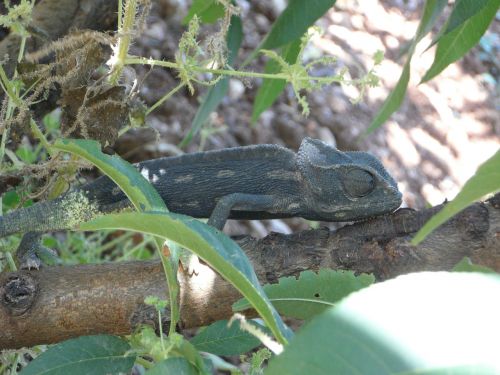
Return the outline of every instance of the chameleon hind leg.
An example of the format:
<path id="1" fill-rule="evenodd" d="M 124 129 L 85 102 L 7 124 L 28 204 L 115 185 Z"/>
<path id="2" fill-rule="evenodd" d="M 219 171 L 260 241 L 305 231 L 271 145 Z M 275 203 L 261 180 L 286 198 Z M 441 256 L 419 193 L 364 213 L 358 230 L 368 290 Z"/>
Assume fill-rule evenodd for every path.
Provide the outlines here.
<path id="1" fill-rule="evenodd" d="M 39 269 L 44 264 L 56 264 L 61 263 L 57 253 L 53 250 L 42 245 L 41 240 L 42 232 L 28 232 L 24 234 L 16 252 L 16 258 L 21 269 Z M 131 205 L 127 199 L 116 202 L 100 207 L 100 212 L 104 213 L 113 212 L 129 208 Z M 90 220 L 93 217 L 89 217 Z"/>
<path id="2" fill-rule="evenodd" d="M 49 260 L 52 262 L 57 259 L 57 253 L 53 250 L 43 246 L 41 240 L 42 232 L 28 232 L 24 234 L 16 252 L 16 256 L 20 269 L 38 269 L 45 263 L 43 262 Z"/>

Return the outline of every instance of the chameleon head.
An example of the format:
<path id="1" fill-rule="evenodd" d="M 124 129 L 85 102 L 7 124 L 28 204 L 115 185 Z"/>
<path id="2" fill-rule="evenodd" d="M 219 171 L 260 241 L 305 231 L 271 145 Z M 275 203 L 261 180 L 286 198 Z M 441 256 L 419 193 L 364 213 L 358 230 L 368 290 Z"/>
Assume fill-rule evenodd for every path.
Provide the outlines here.
<path id="1" fill-rule="evenodd" d="M 297 162 L 304 182 L 306 204 L 313 214 L 315 220 L 338 221 L 354 221 L 379 215 L 393 211 L 401 205 L 401 195 L 394 180 L 389 174 L 379 160 L 369 153 L 361 152 L 342 152 L 318 140 L 305 138 L 299 149 Z"/>

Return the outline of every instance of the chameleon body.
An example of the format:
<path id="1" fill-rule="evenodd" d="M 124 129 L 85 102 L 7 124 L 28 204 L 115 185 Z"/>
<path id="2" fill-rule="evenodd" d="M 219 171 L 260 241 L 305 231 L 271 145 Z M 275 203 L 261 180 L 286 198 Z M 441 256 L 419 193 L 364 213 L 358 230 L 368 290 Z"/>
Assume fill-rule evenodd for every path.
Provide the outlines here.
<path id="1" fill-rule="evenodd" d="M 264 219 L 298 217 L 320 221 L 355 221 L 390 212 L 401 206 L 401 196 L 396 183 L 377 158 L 365 152 L 342 152 L 318 140 L 305 138 L 297 153 L 277 145 L 259 145 L 240 147 L 148 160 L 135 165 L 143 176 L 151 182 L 171 211 L 199 218 L 209 218 L 209 223 L 221 230 L 227 219 Z M 14 233 L 41 232 L 76 227 L 80 221 L 130 205 L 126 197 L 111 179 L 104 176 L 92 182 L 71 190 L 55 200 L 37 203 L 30 207 L 14 211 L 0 218 L 0 238 Z"/>

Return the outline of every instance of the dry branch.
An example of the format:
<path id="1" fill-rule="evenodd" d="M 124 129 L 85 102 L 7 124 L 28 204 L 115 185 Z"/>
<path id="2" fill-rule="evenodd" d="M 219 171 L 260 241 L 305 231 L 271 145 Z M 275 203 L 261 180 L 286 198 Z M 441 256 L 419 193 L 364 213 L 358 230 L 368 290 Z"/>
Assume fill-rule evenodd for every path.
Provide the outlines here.
<path id="1" fill-rule="evenodd" d="M 251 260 L 262 283 L 273 283 L 281 276 L 295 275 L 304 270 L 316 270 L 320 268 L 344 269 L 374 273 L 379 281 L 410 272 L 429 270 L 448 270 L 466 255 L 475 262 L 500 271 L 500 193 L 487 202 L 474 204 L 441 227 L 416 248 L 409 243 L 410 236 L 440 207 L 419 211 L 403 209 L 393 214 L 346 226 L 336 231 L 325 229 L 310 230 L 288 235 L 273 233 L 262 239 L 244 237 L 238 241 Z M 122 335 L 129 333 L 137 323 L 153 320 L 148 309 L 142 304 L 145 296 L 152 295 L 165 299 L 167 292 L 163 273 L 159 262 L 151 261 L 45 268 L 38 271 L 24 271 L 0 274 L 0 349 L 15 348 L 59 341 L 76 336 L 103 333 Z M 238 292 L 209 268 L 202 265 L 197 274 L 190 276 L 180 270 L 182 327 L 195 327 L 231 316 L 231 304 L 241 297 Z"/>
<path id="2" fill-rule="evenodd" d="M 47 43 L 58 39 L 69 33 L 70 31 L 88 29 L 102 31 L 112 30 L 115 28 L 117 7 L 116 2 L 104 0 L 40 0 L 33 9 L 30 30 L 35 34 L 27 40 L 27 50 L 31 52 L 38 50 Z M 10 33 L 4 39 L 0 41 L 0 61 L 8 55 L 8 60 L 2 64 L 8 75 L 10 77 L 13 72 L 17 62 L 21 39 L 19 35 Z"/>

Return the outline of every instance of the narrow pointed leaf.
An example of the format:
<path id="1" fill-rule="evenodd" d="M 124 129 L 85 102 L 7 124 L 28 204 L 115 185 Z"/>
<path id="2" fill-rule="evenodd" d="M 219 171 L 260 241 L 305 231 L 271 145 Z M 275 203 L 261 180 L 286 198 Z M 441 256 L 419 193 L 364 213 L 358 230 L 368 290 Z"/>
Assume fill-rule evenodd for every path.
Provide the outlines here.
<path id="1" fill-rule="evenodd" d="M 64 375 L 68 374 L 77 375 L 83 375 L 90 374 L 99 375 L 127 373 L 131 370 L 135 360 L 135 355 L 131 356 L 124 356 L 130 348 L 128 343 L 120 338 L 115 336 L 105 335 L 97 335 L 95 336 L 84 336 L 62 342 L 53 346 L 32 361 L 28 365 L 20 374 L 25 375 Z"/>
<path id="2" fill-rule="evenodd" d="M 447 4 L 447 0 L 427 0 L 424 7 L 422 18 L 419 25 L 415 38 L 417 44 L 433 27 Z"/>
<path id="3" fill-rule="evenodd" d="M 192 18 L 196 15 L 200 18 L 202 22 L 208 24 L 213 23 L 224 16 L 224 6 L 219 2 L 215 0 L 194 0 L 186 16 L 182 21 L 183 25 L 187 25 Z"/>
<path id="4" fill-rule="evenodd" d="M 111 156 L 101 152 L 99 143 L 93 140 L 75 139 L 58 139 L 55 143 L 53 147 L 58 150 L 69 152 L 79 156 L 89 161 L 96 166 L 119 186 L 138 210 L 166 210 L 165 203 L 149 182 L 139 173 L 137 169 L 127 162 L 116 155 Z"/>
<path id="5" fill-rule="evenodd" d="M 261 113 L 271 106 L 279 96 L 286 86 L 286 80 L 268 79 L 264 79 L 256 95 L 253 107 L 252 120 L 251 118 L 252 123 L 255 123 Z M 283 47 L 281 55 L 286 62 L 293 65 L 296 62 L 300 49 L 301 42 L 299 38 Z M 281 66 L 274 60 L 270 58 L 265 67 L 265 73 L 279 73 L 281 70 Z"/>
<path id="6" fill-rule="evenodd" d="M 472 47 L 478 43 L 482 35 L 485 33 L 496 14 L 500 5 L 500 0 L 488 0 L 487 5 L 483 7 L 480 11 L 464 21 L 452 31 L 441 37 L 438 42 L 433 63 L 422 79 L 422 82 L 426 82 L 434 77 L 444 70 L 449 65 L 464 56 Z"/>
<path id="7" fill-rule="evenodd" d="M 184 138 L 179 145 L 181 148 L 190 143 L 194 135 L 196 135 L 207 121 L 209 116 L 218 106 L 227 93 L 229 86 L 229 81 L 227 77 L 224 77 L 208 90 L 203 99 L 201 104 L 196 113 L 189 132 Z M 231 19 L 231 25 L 229 29 L 227 37 L 228 57 L 228 65 L 232 65 L 236 57 L 243 38 L 243 31 L 240 17 L 234 16 Z"/>
<path id="8" fill-rule="evenodd" d="M 310 0 L 306 1 L 300 0 L 290 0 L 287 6 L 273 24 L 271 29 L 259 49 L 272 49 L 281 47 L 301 37 L 313 23 L 329 10 L 335 4 L 336 0 Z"/>
<path id="9" fill-rule="evenodd" d="M 286 343 L 293 333 L 285 326 L 280 317 L 267 298 L 246 255 L 236 243 L 220 231 L 197 220 L 186 216 L 173 213 L 162 213 L 158 212 L 148 213 L 138 212 L 140 213 L 125 213 L 100 217 L 81 225 L 79 229 L 84 230 L 115 229 L 131 230 L 149 234 L 167 239 L 182 247 L 190 250 L 201 258 L 212 267 L 223 277 L 227 280 L 247 298 L 263 319 L 278 340 L 282 343 Z"/>
<path id="10" fill-rule="evenodd" d="M 488 267 L 472 263 L 471 259 L 468 257 L 464 257 L 461 261 L 454 266 L 452 270 L 454 272 L 471 272 L 490 273 L 494 273 L 496 272 L 492 269 Z"/>
<path id="11" fill-rule="evenodd" d="M 412 244 L 416 245 L 425 239 L 432 231 L 475 201 L 487 194 L 496 192 L 500 190 L 500 149 L 494 155 L 480 166 L 474 176 L 469 179 L 454 200 L 445 205 L 443 209 L 435 215 L 420 229 L 412 240 Z"/>
<path id="12" fill-rule="evenodd" d="M 375 118 L 365 132 L 365 136 L 371 133 L 383 124 L 401 105 L 404 99 L 410 77 L 410 66 L 412 57 L 416 46 L 421 39 L 431 30 L 447 3 L 447 0 L 427 0 L 424 7 L 423 15 L 415 36 L 408 50 L 407 60 L 404 66 L 400 77 L 395 87 L 391 92 L 378 112 Z"/>
<path id="13" fill-rule="evenodd" d="M 375 118 L 365 132 L 365 136 L 366 135 L 370 134 L 383 124 L 401 105 L 404 99 L 410 77 L 410 66 L 411 58 L 409 57 L 404 67 L 401 75 L 395 87 L 391 92 L 385 101 Z"/>
<path id="14" fill-rule="evenodd" d="M 489 0 L 457 0 L 454 5 L 452 12 L 448 19 L 446 23 L 438 34 L 434 38 L 428 49 L 437 43 L 442 37 L 451 32 L 466 22 L 470 18 L 476 14 L 480 11 L 487 5 Z"/>

